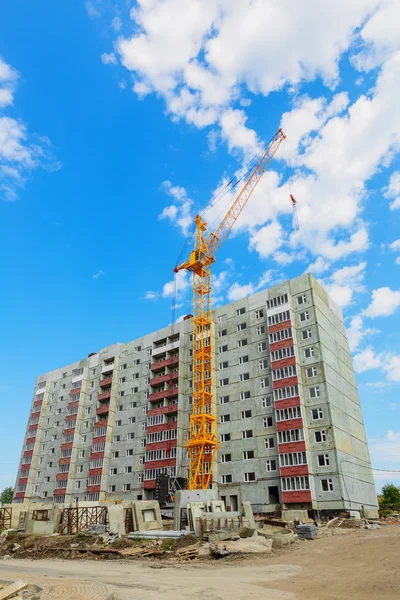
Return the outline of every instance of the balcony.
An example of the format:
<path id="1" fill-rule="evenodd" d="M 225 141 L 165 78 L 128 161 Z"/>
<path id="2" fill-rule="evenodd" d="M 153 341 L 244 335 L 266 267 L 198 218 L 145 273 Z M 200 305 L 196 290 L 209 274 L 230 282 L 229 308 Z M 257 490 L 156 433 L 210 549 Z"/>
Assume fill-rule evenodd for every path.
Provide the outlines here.
<path id="1" fill-rule="evenodd" d="M 178 403 L 169 406 L 165 406 L 158 408 L 154 409 L 150 409 L 148 412 L 148 416 L 154 416 L 160 414 L 173 414 L 178 412 Z"/>
<path id="2" fill-rule="evenodd" d="M 99 452 L 95 452 L 90 454 L 90 461 L 93 461 L 99 459 L 104 458 L 105 454 L 105 452 L 103 451 Z"/>
<path id="3" fill-rule="evenodd" d="M 143 486 L 144 489 L 155 489 L 156 485 L 156 480 L 146 480 L 148 481 L 144 481 Z"/>
<path id="4" fill-rule="evenodd" d="M 29 463 L 23 463 L 25 464 L 21 464 L 20 470 L 23 471 L 28 471 L 30 468 L 31 464 Z"/>
<path id="5" fill-rule="evenodd" d="M 34 437 L 27 438 L 25 444 L 28 445 L 32 443 L 35 443 L 36 439 L 36 436 Z"/>
<path id="6" fill-rule="evenodd" d="M 18 485 L 26 485 L 28 482 L 28 477 L 22 477 L 18 479 Z"/>
<path id="7" fill-rule="evenodd" d="M 156 362 L 151 365 L 151 371 L 155 372 L 160 370 L 164 368 L 165 367 L 169 367 L 171 366 L 179 363 L 179 355 L 165 360 Z"/>
<path id="8" fill-rule="evenodd" d="M 105 388 L 111 386 L 112 384 L 113 378 L 112 376 L 104 378 L 100 382 L 100 386 L 101 388 Z"/>
<path id="9" fill-rule="evenodd" d="M 106 403 L 101 406 L 97 408 L 96 409 L 96 415 L 104 415 L 109 413 L 109 411 L 110 403 Z"/>
<path id="10" fill-rule="evenodd" d="M 98 444 L 106 441 L 106 435 L 102 435 L 102 436 L 93 437 L 92 444 Z"/>
<path id="11" fill-rule="evenodd" d="M 92 477 L 100 475 L 100 476 L 102 475 L 103 467 L 97 467 L 99 468 L 95 468 L 89 469 L 88 474 L 89 477 Z"/>
<path id="12" fill-rule="evenodd" d="M 21 499 L 25 498 L 25 492 L 18 492 L 15 494 L 15 498 L 17 499 Z"/>
<path id="13" fill-rule="evenodd" d="M 94 426 L 95 429 L 104 428 L 102 427 L 106 428 L 108 425 L 108 419 L 101 421 L 97 421 Z"/>
<path id="14" fill-rule="evenodd" d="M 72 389 L 69 393 L 70 397 L 71 396 L 77 395 L 81 393 L 81 388 L 76 388 Z"/>
<path id="15" fill-rule="evenodd" d="M 272 384 L 273 390 L 278 389 L 286 387 L 293 386 L 298 384 L 298 379 L 297 375 L 290 377 L 273 381 Z"/>
<path id="16" fill-rule="evenodd" d="M 69 472 L 61 472 L 56 474 L 56 480 L 59 481 L 63 481 L 67 480 L 69 476 Z"/>
<path id="17" fill-rule="evenodd" d="M 38 400 L 34 402 L 33 406 L 36 408 L 38 408 L 42 406 L 43 402 L 43 400 Z"/>
<path id="18" fill-rule="evenodd" d="M 77 400 L 69 402 L 67 406 L 69 408 L 67 409 L 73 408 L 79 406 L 79 400 Z"/>
<path id="19" fill-rule="evenodd" d="M 302 465 L 298 465 L 286 466 L 280 467 L 280 476 L 283 477 L 288 477 L 301 476 L 308 475 L 309 473 L 308 467 L 307 463 Z"/>
<path id="20" fill-rule="evenodd" d="M 109 389 L 108 391 L 107 391 L 103 393 L 98 395 L 98 401 L 102 401 L 110 398 L 111 397 L 111 393 Z"/>
<path id="21" fill-rule="evenodd" d="M 115 362 L 103 365 L 101 372 L 102 374 L 109 373 L 113 372 L 114 368 L 114 363 Z"/>
<path id="22" fill-rule="evenodd" d="M 66 423 L 70 426 L 74 426 L 74 424 L 73 422 L 77 420 L 77 413 L 76 413 L 72 415 L 66 415 L 65 420 Z"/>
<path id="23" fill-rule="evenodd" d="M 33 424 L 28 427 L 28 431 L 31 432 L 36 431 L 38 428 L 38 424 Z"/>
<path id="24" fill-rule="evenodd" d="M 285 420 L 283 421 L 277 421 L 276 424 L 276 430 L 279 431 L 285 431 L 295 429 L 302 429 L 303 427 L 303 421 L 301 417 L 298 418 Z"/>
<path id="25" fill-rule="evenodd" d="M 287 320 L 283 322 L 268 326 L 268 334 L 273 333 L 289 328 L 292 324 L 290 319 Z"/>
<path id="26" fill-rule="evenodd" d="M 88 485 L 87 488 L 87 493 L 93 493 L 100 492 L 101 486 L 102 485 Z"/>
<path id="27" fill-rule="evenodd" d="M 167 373 L 158 377 L 156 377 L 150 380 L 150 386 L 154 387 L 162 383 L 171 381 L 175 381 L 178 379 L 179 375 L 179 371 L 173 371 L 175 372 Z"/>
<path id="28" fill-rule="evenodd" d="M 283 503 L 287 504 L 294 503 L 311 503 L 312 499 L 311 498 L 311 491 L 307 490 L 302 491 L 300 490 L 298 491 L 294 491 L 282 492 L 282 499 Z"/>
<path id="29" fill-rule="evenodd" d="M 180 340 L 178 338 L 178 340 L 161 345 L 152 349 L 152 356 L 157 356 L 163 353 L 167 352 L 171 352 L 179 348 L 180 344 Z"/>
<path id="30" fill-rule="evenodd" d="M 62 488 L 59 488 L 55 489 L 53 495 L 56 496 L 65 496 L 66 492 L 66 487 Z"/>
<path id="31" fill-rule="evenodd" d="M 305 441 L 300 440 L 298 441 L 280 444 L 278 442 L 278 450 L 279 454 L 282 454 L 294 452 L 302 452 L 306 451 L 306 446 Z"/>
<path id="32" fill-rule="evenodd" d="M 73 445 L 73 444 L 72 440 L 71 442 L 65 442 L 61 444 L 61 450 L 63 450 L 72 449 Z"/>
<path id="33" fill-rule="evenodd" d="M 58 462 L 59 465 L 64 464 L 70 464 L 71 460 L 71 456 L 68 457 L 60 458 Z"/>
<path id="34" fill-rule="evenodd" d="M 74 435 L 75 431 L 75 428 L 73 427 L 69 427 L 71 428 L 65 429 L 63 431 L 63 436 L 72 435 Z"/>
<path id="35" fill-rule="evenodd" d="M 28 450 L 24 452 L 23 455 L 24 457 L 28 457 L 33 456 L 33 450 Z"/>
<path id="36" fill-rule="evenodd" d="M 172 388 L 170 389 L 169 389 L 153 393 L 149 395 L 149 401 L 152 402 L 157 400 L 161 400 L 161 399 L 174 397 L 178 396 L 179 392 L 179 388 Z"/>

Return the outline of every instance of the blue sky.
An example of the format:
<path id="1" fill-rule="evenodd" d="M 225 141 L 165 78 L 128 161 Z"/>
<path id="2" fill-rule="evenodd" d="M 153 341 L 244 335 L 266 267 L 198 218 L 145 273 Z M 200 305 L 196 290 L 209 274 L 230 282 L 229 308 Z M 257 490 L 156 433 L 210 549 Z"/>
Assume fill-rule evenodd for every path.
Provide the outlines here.
<path id="1" fill-rule="evenodd" d="M 342 306 L 351 341 L 373 465 L 394 473 L 376 472 L 377 486 L 390 479 L 400 484 L 400 356 L 400 118 L 397 104 L 400 79 L 399 3 L 394 0 L 338 0 L 334 3 L 257 0 L 191 0 L 91 1 L 14 0 L 0 5 L 0 188 L 2 279 L 0 299 L 3 418 L 0 442 L 0 487 L 13 484 L 36 375 L 79 359 L 115 341 L 127 341 L 171 322 L 171 273 L 190 229 L 191 218 L 255 155 L 281 124 L 287 136 L 287 144 L 280 150 L 231 235 L 219 253 L 214 285 L 216 303 L 224 303 L 310 269 Z M 188 280 L 179 280 L 180 315 L 190 311 Z M 292 230 L 289 191 L 297 196 L 300 231 Z M 212 224 L 230 195 L 205 214 Z"/>

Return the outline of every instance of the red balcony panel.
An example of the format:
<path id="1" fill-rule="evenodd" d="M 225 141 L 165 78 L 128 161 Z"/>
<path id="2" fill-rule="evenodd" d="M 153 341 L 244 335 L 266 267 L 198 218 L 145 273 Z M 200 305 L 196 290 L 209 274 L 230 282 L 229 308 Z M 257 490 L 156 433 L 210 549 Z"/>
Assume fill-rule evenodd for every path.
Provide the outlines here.
<path id="1" fill-rule="evenodd" d="M 296 376 L 290 377 L 272 382 L 272 385 L 273 389 L 278 389 L 290 386 L 297 385 L 298 383 L 298 379 L 297 374 Z"/>
<path id="2" fill-rule="evenodd" d="M 43 400 L 38 400 L 33 403 L 34 408 L 35 407 L 38 408 L 42 406 L 43 402 Z"/>
<path id="3" fill-rule="evenodd" d="M 63 457 L 65 458 L 60 458 L 58 462 L 60 464 L 70 464 L 71 460 L 71 457 Z"/>
<path id="4" fill-rule="evenodd" d="M 93 493 L 100 492 L 101 486 L 102 485 L 88 485 L 87 488 L 87 493 Z"/>
<path id="5" fill-rule="evenodd" d="M 25 444 L 28 445 L 32 443 L 35 443 L 36 439 L 36 436 L 34 437 L 27 438 Z"/>
<path id="6" fill-rule="evenodd" d="M 156 480 L 146 480 L 148 481 L 144 481 L 143 485 L 144 489 L 155 489 L 156 485 Z"/>
<path id="7" fill-rule="evenodd" d="M 22 477 L 18 479 L 18 484 L 19 484 L 23 485 L 28 483 L 28 477 Z"/>
<path id="8" fill-rule="evenodd" d="M 32 413 L 31 415 L 31 419 L 38 418 L 39 418 L 41 413 L 40 411 L 38 412 Z"/>
<path id="9" fill-rule="evenodd" d="M 177 413 L 178 411 L 178 403 L 177 403 L 170 406 L 163 407 L 155 409 L 150 409 L 148 412 L 148 416 L 154 416 L 160 414 L 170 414 Z"/>
<path id="10" fill-rule="evenodd" d="M 166 398 L 174 397 L 178 396 L 179 392 L 178 388 L 172 388 L 170 389 L 169 389 L 158 392 L 153 393 L 149 395 L 149 400 L 150 402 L 163 399 Z"/>
<path id="11" fill-rule="evenodd" d="M 160 384 L 164 382 L 174 381 L 178 379 L 179 375 L 179 371 L 175 371 L 175 372 L 165 374 L 158 377 L 156 377 L 150 380 L 150 386 L 155 386 Z"/>
<path id="12" fill-rule="evenodd" d="M 23 455 L 24 457 L 28 457 L 33 455 L 33 450 L 28 450 L 26 451 L 25 451 Z"/>
<path id="13" fill-rule="evenodd" d="M 288 477 L 299 476 L 308 475 L 309 473 L 308 465 L 298 465 L 296 466 L 291 466 L 281 467 L 280 470 L 280 476 L 283 477 Z"/>
<path id="14" fill-rule="evenodd" d="M 64 496 L 66 493 L 66 487 L 64 488 L 59 488 L 54 490 L 53 495 L 56 496 Z"/>
<path id="15" fill-rule="evenodd" d="M 15 498 L 18 499 L 25 498 L 25 492 L 18 492 L 15 494 Z"/>
<path id="16" fill-rule="evenodd" d="M 104 450 L 103 452 L 99 452 L 91 453 L 90 456 L 90 460 L 92 461 L 98 459 L 104 458 L 105 452 L 104 454 Z"/>
<path id="17" fill-rule="evenodd" d="M 270 352 L 271 352 L 284 348 L 288 347 L 293 345 L 293 338 L 287 338 L 289 339 L 281 340 L 281 341 L 270 344 Z"/>
<path id="18" fill-rule="evenodd" d="M 69 475 L 69 473 L 67 472 L 62 472 L 64 473 L 60 473 L 56 474 L 56 480 L 59 481 L 64 481 L 68 479 Z"/>
<path id="19" fill-rule="evenodd" d="M 92 477 L 100 475 L 101 477 L 103 469 L 102 467 L 98 467 L 100 468 L 95 468 L 89 469 L 88 475 L 90 476 L 88 477 Z"/>
<path id="20" fill-rule="evenodd" d="M 95 423 L 94 428 L 96 429 L 106 427 L 108 426 L 108 420 L 103 420 L 105 421 L 99 421 Z"/>
<path id="21" fill-rule="evenodd" d="M 170 440 L 168 441 L 162 441 L 154 443 L 150 443 L 146 444 L 146 451 L 162 449 L 167 448 L 172 448 L 177 447 L 177 440 Z"/>
<path id="22" fill-rule="evenodd" d="M 298 452 L 306 451 L 306 445 L 304 441 L 299 441 L 297 442 L 292 442 L 284 444 L 278 444 L 278 451 L 281 455 L 281 453 Z"/>
<path id="23" fill-rule="evenodd" d="M 172 423 L 159 424 L 161 425 L 148 426 L 146 430 L 147 433 L 151 433 L 161 431 L 173 429 L 177 429 L 177 422 L 170 422 Z"/>
<path id="24" fill-rule="evenodd" d="M 61 445 L 61 450 L 70 449 L 72 449 L 73 445 L 73 442 L 66 442 Z"/>
<path id="25" fill-rule="evenodd" d="M 29 471 L 31 464 L 25 463 L 27 464 L 23 464 L 20 466 L 20 470 L 23 471 Z"/>
<path id="26" fill-rule="evenodd" d="M 294 356 L 280 360 L 274 361 L 272 361 L 271 366 L 272 370 L 294 365 L 296 364 L 296 358 L 297 357 Z"/>
<path id="27" fill-rule="evenodd" d="M 101 401 L 110 398 L 111 394 L 111 391 L 109 390 L 103 393 L 98 395 L 98 400 Z"/>
<path id="28" fill-rule="evenodd" d="M 78 395 L 81 393 L 81 388 L 75 388 L 69 392 L 70 397 L 71 396 Z"/>
<path id="29" fill-rule="evenodd" d="M 284 421 L 277 421 L 276 423 L 276 427 L 277 431 L 285 431 L 295 429 L 299 429 L 303 428 L 303 421 L 301 417 L 299 418 L 286 420 Z"/>
<path id="30" fill-rule="evenodd" d="M 112 384 L 113 378 L 112 376 L 110 377 L 105 378 L 100 381 L 100 386 L 101 388 L 105 388 L 111 386 Z"/>
<path id="31" fill-rule="evenodd" d="M 169 367 L 178 363 L 179 363 L 179 355 L 165 360 L 156 362 L 151 365 L 151 371 L 155 372 L 164 368 L 165 367 Z"/>
<path id="32" fill-rule="evenodd" d="M 70 428 L 63 430 L 63 435 L 69 435 L 74 434 L 75 430 L 75 427 L 70 427 Z"/>
<path id="33" fill-rule="evenodd" d="M 176 465 L 176 458 L 167 458 L 162 460 L 152 461 L 145 462 L 145 469 L 154 469 L 167 467 L 171 467 Z"/>
<path id="34" fill-rule="evenodd" d="M 290 319 L 288 320 L 274 325 L 268 326 L 268 332 L 269 334 L 272 333 L 286 329 L 292 326 L 291 320 Z"/>
<path id="35" fill-rule="evenodd" d="M 300 406 L 301 402 L 299 396 L 291 398 L 280 400 L 278 400 L 274 402 L 274 406 L 276 410 L 284 408 L 287 408 L 296 406 Z"/>
<path id="36" fill-rule="evenodd" d="M 92 445 L 93 445 L 105 442 L 106 440 L 106 436 L 98 436 L 93 438 Z"/>
<path id="37" fill-rule="evenodd" d="M 65 419 L 66 423 L 70 423 L 77 420 L 77 414 L 73 414 L 75 415 L 66 415 Z"/>
<path id="38" fill-rule="evenodd" d="M 105 404 L 104 404 L 96 409 L 96 413 L 97 415 L 101 415 L 108 414 L 110 409 L 109 403 Z"/>
<path id="39" fill-rule="evenodd" d="M 283 503 L 288 503 L 286 504 L 295 503 L 311 503 L 311 491 L 306 490 L 304 491 L 298 491 L 282 492 L 282 499 Z"/>
<path id="40" fill-rule="evenodd" d="M 75 400 L 70 402 L 69 402 L 67 406 L 69 409 L 72 408 L 79 406 L 79 400 Z"/>
<path id="41" fill-rule="evenodd" d="M 31 432 L 36 431 L 38 428 L 38 424 L 33 424 L 35 425 L 31 425 L 28 427 L 28 431 Z"/>

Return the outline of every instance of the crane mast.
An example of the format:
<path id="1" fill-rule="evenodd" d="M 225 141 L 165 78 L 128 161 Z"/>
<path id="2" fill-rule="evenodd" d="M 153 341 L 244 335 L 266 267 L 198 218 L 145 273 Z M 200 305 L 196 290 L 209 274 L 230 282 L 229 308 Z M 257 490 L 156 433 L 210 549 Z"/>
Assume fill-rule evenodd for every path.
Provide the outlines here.
<path id="1" fill-rule="evenodd" d="M 215 261 L 215 255 L 235 223 L 279 147 L 286 137 L 279 129 L 248 178 L 215 232 L 207 233 L 207 224 L 198 214 L 195 218 L 195 231 L 194 248 L 187 261 L 175 268 L 175 272 L 185 269 L 192 273 L 192 340 L 193 344 L 192 359 L 192 408 L 190 416 L 189 438 L 186 444 L 189 460 L 189 472 L 188 481 L 189 489 L 208 489 L 212 480 L 213 465 L 218 447 L 215 402 L 215 395 L 212 318 L 212 291 L 211 266 Z"/>

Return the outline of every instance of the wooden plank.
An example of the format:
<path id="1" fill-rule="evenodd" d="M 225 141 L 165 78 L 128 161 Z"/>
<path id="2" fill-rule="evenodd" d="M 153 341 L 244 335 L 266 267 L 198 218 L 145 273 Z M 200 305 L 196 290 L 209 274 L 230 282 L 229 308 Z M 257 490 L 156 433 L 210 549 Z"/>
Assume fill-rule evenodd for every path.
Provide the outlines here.
<path id="1" fill-rule="evenodd" d="M 28 587 L 28 583 L 25 582 L 21 580 L 18 580 L 14 582 L 1 590 L 0 591 L 0 600 L 7 600 L 20 591 L 25 589 Z"/>

